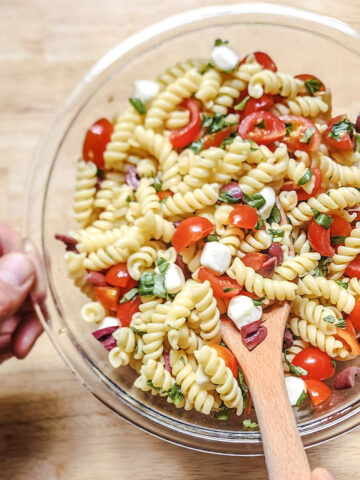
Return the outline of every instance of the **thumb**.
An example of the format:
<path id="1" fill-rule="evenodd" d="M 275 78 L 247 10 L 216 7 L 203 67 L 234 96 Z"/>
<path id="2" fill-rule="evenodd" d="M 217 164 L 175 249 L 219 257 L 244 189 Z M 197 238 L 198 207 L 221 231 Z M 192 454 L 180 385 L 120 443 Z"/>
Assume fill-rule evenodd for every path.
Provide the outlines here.
<path id="1" fill-rule="evenodd" d="M 35 279 L 35 273 L 33 265 L 26 255 L 19 253 L 10 253 L 0 258 L 0 319 L 3 319 L 14 314 L 25 300 L 32 286 Z"/>
<path id="2" fill-rule="evenodd" d="M 312 472 L 311 476 L 311 480 L 334 480 L 332 476 L 330 475 L 328 471 L 322 468 L 317 468 Z"/>

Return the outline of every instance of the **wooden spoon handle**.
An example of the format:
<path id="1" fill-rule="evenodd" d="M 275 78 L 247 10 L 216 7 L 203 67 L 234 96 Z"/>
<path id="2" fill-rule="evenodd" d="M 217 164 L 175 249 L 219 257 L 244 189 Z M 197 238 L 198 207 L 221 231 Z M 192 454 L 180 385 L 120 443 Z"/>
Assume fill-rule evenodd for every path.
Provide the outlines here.
<path id="1" fill-rule="evenodd" d="M 285 384 L 282 372 L 281 373 L 282 377 L 275 378 L 271 375 L 262 374 L 260 379 L 249 384 L 258 420 L 261 427 L 261 433 L 268 472 L 270 480 L 309 480 L 311 475 L 310 469 L 303 445 L 298 433 L 295 418 L 291 407 L 288 401 Z M 269 392 L 278 391 L 279 395 L 272 395 L 269 399 Z M 274 388 L 276 382 L 276 391 Z"/>

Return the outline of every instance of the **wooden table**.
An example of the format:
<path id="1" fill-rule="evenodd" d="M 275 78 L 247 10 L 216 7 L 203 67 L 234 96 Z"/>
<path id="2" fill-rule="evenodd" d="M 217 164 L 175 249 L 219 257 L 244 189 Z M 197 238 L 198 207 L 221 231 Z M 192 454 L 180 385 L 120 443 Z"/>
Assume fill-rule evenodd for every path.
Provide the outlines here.
<path id="1" fill-rule="evenodd" d="M 65 366 L 44 334 L 26 361 L 10 360 L 0 367 L 0 478 L 5 480 L 50 480 L 54 479 L 89 480 L 140 478 L 203 479 L 233 478 L 258 480 L 267 478 L 263 458 L 244 459 L 215 456 L 190 451 L 167 444 L 144 433 L 123 421 L 94 398 L 75 378 Z M 24 195 L 33 151 L 55 110 L 96 60 L 115 44 L 147 25 L 173 14 L 198 6 L 232 3 L 222 0 L 184 0 L 177 2 L 170 0 L 53 0 L 1 0 L 0 7 L 1 36 L 0 47 L 0 117 L 1 187 L 0 218 L 17 227 L 21 226 Z M 311 465 L 327 467 L 337 479 L 359 479 L 359 451 L 360 431 L 355 431 L 341 438 L 308 451 Z M 302 0 L 302 6 L 343 20 L 360 30 L 360 3 L 356 0 L 345 0 L 338 2 L 327 0 Z M 299 1 L 277 2 L 297 6 Z"/>

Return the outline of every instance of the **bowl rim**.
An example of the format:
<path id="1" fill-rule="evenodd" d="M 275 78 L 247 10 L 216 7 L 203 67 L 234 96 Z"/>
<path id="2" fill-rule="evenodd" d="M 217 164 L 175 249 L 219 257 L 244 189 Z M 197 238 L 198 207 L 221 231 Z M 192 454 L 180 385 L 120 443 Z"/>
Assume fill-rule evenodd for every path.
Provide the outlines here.
<path id="1" fill-rule="evenodd" d="M 254 15 L 259 14 L 265 16 L 265 20 L 258 23 L 268 25 L 267 18 L 271 15 L 300 20 L 323 26 L 349 36 L 358 41 L 360 37 L 359 33 L 347 24 L 334 18 L 293 7 L 277 5 L 272 3 L 244 3 L 228 5 L 204 7 L 183 12 L 164 19 L 147 27 L 125 39 L 106 53 L 88 72 L 70 94 L 63 105 L 58 111 L 35 152 L 30 185 L 33 185 L 38 166 L 42 158 L 41 152 L 46 141 L 68 111 L 85 88 L 101 75 L 117 60 L 134 49 L 150 40 L 184 25 L 190 25 L 202 20 L 210 19 L 215 17 L 244 14 Z M 220 452 L 187 444 L 183 441 L 178 442 L 164 436 L 163 432 L 159 434 L 141 425 L 134 419 L 119 411 L 92 389 L 61 348 L 55 333 L 48 325 L 44 313 L 39 305 L 35 305 L 36 311 L 45 329 L 56 349 L 67 365 L 74 374 L 98 399 L 125 419 L 145 431 L 172 443 L 200 451 L 231 455 L 235 453 Z M 334 426 L 344 422 L 351 417 L 354 422 L 354 416 L 360 412 L 360 405 L 355 409 L 343 408 L 334 415 L 332 421 L 319 431 L 326 432 Z M 355 424 L 346 429 L 341 429 L 334 434 L 330 434 L 306 446 L 317 445 L 342 434 L 360 425 L 360 414 Z M 23 231 L 30 237 L 32 232 L 30 218 L 26 213 L 24 217 Z M 260 434 L 257 432 L 248 436 L 245 442 L 261 444 Z M 313 433 L 312 425 L 319 420 L 314 419 L 306 422 L 307 427 L 302 433 L 305 437 Z M 159 423 L 166 428 L 173 428 L 167 423 L 157 421 L 155 416 L 167 417 L 161 413 L 152 417 L 151 421 Z M 113 381 L 107 377 L 107 381 L 101 380 L 111 392 Z M 94 370 L 92 362 L 83 351 L 88 366 Z M 31 187 L 28 192 L 27 206 L 31 204 L 30 199 L 33 194 Z M 51 291 L 51 283 L 47 269 L 46 272 L 48 286 Z M 45 253 L 44 236 L 41 239 L 42 253 Z M 353 48 L 345 47 L 358 55 L 360 55 L 359 50 Z M 134 412 L 135 405 L 128 405 L 129 411 Z M 211 430 L 206 427 L 199 427 L 202 431 Z M 327 37 L 332 41 L 337 41 L 332 37 Z M 249 456 L 249 453 L 243 454 L 235 454 Z M 54 293 L 52 296 L 51 301 L 54 301 Z M 46 197 L 47 187 L 43 197 Z M 117 399 L 125 403 L 124 399 Z M 218 438 L 219 442 L 225 438 Z M 95 366 L 97 370 L 101 373 L 100 369 Z M 314 33 L 308 28 L 308 32 Z M 56 154 L 52 161 L 56 160 Z M 48 181 L 50 176 L 46 175 Z M 175 419 L 173 423 L 177 423 Z"/>

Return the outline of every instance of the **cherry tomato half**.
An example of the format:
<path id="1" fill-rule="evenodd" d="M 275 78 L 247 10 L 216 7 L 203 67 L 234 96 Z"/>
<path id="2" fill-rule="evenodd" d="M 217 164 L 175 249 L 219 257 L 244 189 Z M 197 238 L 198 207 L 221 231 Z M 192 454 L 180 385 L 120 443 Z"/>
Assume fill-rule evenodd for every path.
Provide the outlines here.
<path id="1" fill-rule="evenodd" d="M 189 245 L 196 242 L 209 234 L 214 231 L 215 225 L 207 219 L 203 217 L 195 216 L 182 221 L 177 227 L 174 234 L 172 239 L 172 243 L 177 252 L 179 253 L 185 249 Z"/>
<path id="2" fill-rule="evenodd" d="M 250 229 L 254 230 L 259 218 L 258 214 L 255 208 L 247 205 L 239 205 L 233 210 L 229 216 L 228 223 L 231 225 L 236 226 L 240 228 Z"/>
<path id="3" fill-rule="evenodd" d="M 209 346 L 213 348 L 217 351 L 219 357 L 221 357 L 224 361 L 226 365 L 232 372 L 234 377 L 237 378 L 238 372 L 238 364 L 234 356 L 231 351 L 227 348 L 219 344 L 211 343 L 209 343 Z"/>
<path id="4" fill-rule="evenodd" d="M 167 197 L 172 196 L 175 194 L 172 191 L 166 190 L 165 191 L 161 191 L 157 192 L 157 195 L 160 200 L 162 200 L 166 198 Z"/>
<path id="5" fill-rule="evenodd" d="M 120 287 L 126 287 L 131 279 L 133 280 L 130 276 L 128 272 L 126 263 L 121 263 L 114 266 L 109 269 L 106 274 L 105 277 L 106 282 L 113 286 Z"/>
<path id="6" fill-rule="evenodd" d="M 348 318 L 351 322 L 356 331 L 360 332 L 360 300 L 356 299 L 355 301 L 355 305 L 352 311 L 349 315 Z"/>
<path id="7" fill-rule="evenodd" d="M 350 135 L 349 131 L 344 131 L 337 134 L 337 132 L 333 130 L 335 125 L 343 121 L 349 125 L 349 129 L 351 130 L 351 124 L 348 119 L 347 115 L 343 114 L 333 118 L 329 121 L 327 130 L 325 131 L 324 136 L 325 143 L 332 148 L 343 151 L 349 151 L 354 149 L 354 138 Z"/>
<path id="8" fill-rule="evenodd" d="M 350 236 L 352 229 L 351 224 L 343 218 L 335 214 L 330 215 L 332 216 L 333 221 L 330 227 L 330 236 L 343 236 L 347 237 Z"/>
<path id="9" fill-rule="evenodd" d="M 113 130 L 113 124 L 103 117 L 94 123 L 87 131 L 85 137 L 83 145 L 83 153 L 82 153 L 84 161 L 91 161 L 96 164 L 98 168 L 104 168 L 104 163 L 103 154 L 106 148 L 107 143 L 110 141 Z"/>
<path id="10" fill-rule="evenodd" d="M 300 377 L 307 380 L 311 379 L 320 380 L 324 380 L 334 376 L 335 370 L 332 364 L 331 359 L 326 353 L 322 351 L 315 347 L 308 347 L 296 354 L 292 362 L 293 365 L 300 367 L 307 371 L 308 375 Z"/>
<path id="11" fill-rule="evenodd" d="M 265 69 L 270 70 L 273 72 L 277 72 L 277 66 L 269 55 L 263 52 L 258 51 L 253 53 L 254 56 L 256 61 Z M 248 54 L 240 63 L 240 65 L 244 63 L 245 63 L 249 56 Z"/>
<path id="12" fill-rule="evenodd" d="M 270 112 L 262 111 L 258 111 L 246 116 L 240 123 L 238 131 L 239 135 L 244 139 L 250 139 L 259 144 L 263 144 L 267 145 L 283 138 L 286 133 L 286 128 L 283 122 L 277 117 Z"/>
<path id="13" fill-rule="evenodd" d="M 320 381 L 312 379 L 305 379 L 305 382 L 309 396 L 314 406 L 317 406 L 325 402 L 331 395 L 331 391 L 329 387 L 324 383 Z"/>
<path id="14" fill-rule="evenodd" d="M 320 92 L 324 92 L 325 90 L 325 86 L 323 83 L 323 82 L 313 75 L 309 74 L 299 74 L 301 75 L 296 75 L 295 78 L 297 78 L 303 81 L 304 83 L 307 82 L 314 80 L 318 83 L 319 89 L 314 92 L 315 93 Z M 307 90 L 302 93 L 299 93 L 300 96 L 309 95 L 309 92 Z"/>
<path id="15" fill-rule="evenodd" d="M 231 133 L 231 129 L 229 125 L 227 127 L 213 134 L 207 135 L 204 137 L 204 141 L 202 150 L 205 150 L 211 147 L 219 147 L 224 140 L 229 137 Z"/>
<path id="16" fill-rule="evenodd" d="M 173 131 L 170 136 L 170 141 L 172 145 L 176 148 L 182 148 L 188 145 L 192 142 L 198 139 L 200 131 L 201 123 L 200 110 L 198 105 L 196 101 L 191 99 L 185 99 L 180 105 L 189 110 L 190 114 L 190 119 L 188 124 L 182 128 Z"/>
<path id="17" fill-rule="evenodd" d="M 355 259 L 350 262 L 345 270 L 344 274 L 352 278 L 353 277 L 359 278 L 360 280 L 360 255 L 358 255 Z"/>
<path id="18" fill-rule="evenodd" d="M 244 109 L 241 113 L 242 113 L 242 118 L 243 118 L 257 111 L 266 110 L 273 106 L 274 104 L 274 96 L 269 94 L 263 94 L 260 98 L 256 99 L 257 98 L 250 98 L 247 102 Z"/>
<path id="19" fill-rule="evenodd" d="M 139 296 L 137 296 L 131 300 L 127 302 L 117 305 L 116 313 L 117 317 L 120 321 L 122 327 L 128 327 L 132 319 L 132 317 L 135 313 L 139 311 L 139 307 L 141 304 L 141 300 Z"/>
<path id="20" fill-rule="evenodd" d="M 278 118 L 285 124 L 289 132 L 286 135 L 283 140 L 286 144 L 290 152 L 293 152 L 297 150 L 301 150 L 307 152 L 313 152 L 319 148 L 321 141 L 321 135 L 318 129 L 311 121 L 304 117 L 293 115 L 286 115 Z"/>
<path id="21" fill-rule="evenodd" d="M 266 254 L 259 252 L 251 252 L 242 257 L 241 260 L 244 264 L 245 265 L 252 268 L 256 271 L 258 271 L 269 258 Z"/>
<path id="22" fill-rule="evenodd" d="M 313 219 L 310 224 L 308 228 L 308 236 L 311 247 L 317 252 L 324 256 L 332 257 L 335 253 L 335 249 L 331 246 L 330 241 L 330 229 L 325 228 L 320 225 Z"/>
<path id="23" fill-rule="evenodd" d="M 120 289 L 115 287 L 109 287 L 95 286 L 94 289 L 95 296 L 100 303 L 108 310 L 116 311 L 120 294 Z"/>
<path id="24" fill-rule="evenodd" d="M 199 269 L 198 275 L 198 279 L 202 282 L 209 281 L 215 297 L 220 298 L 229 298 L 233 297 L 237 295 L 241 292 L 242 288 L 237 282 L 226 275 L 217 276 L 208 268 L 203 267 Z"/>

